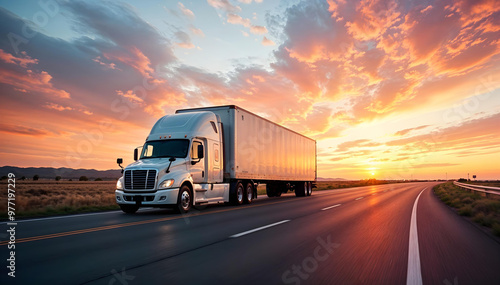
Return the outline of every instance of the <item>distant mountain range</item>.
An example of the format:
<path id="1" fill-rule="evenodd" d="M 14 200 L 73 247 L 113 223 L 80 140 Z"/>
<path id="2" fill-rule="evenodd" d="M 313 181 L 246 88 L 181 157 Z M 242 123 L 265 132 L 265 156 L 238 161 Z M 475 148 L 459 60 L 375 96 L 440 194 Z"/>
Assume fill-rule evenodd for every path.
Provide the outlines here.
<path id="1" fill-rule="evenodd" d="M 0 168 L 0 176 L 7 176 L 9 172 L 15 174 L 16 178 L 19 179 L 23 176 L 29 179 L 33 178 L 34 175 L 38 175 L 40 178 L 51 179 L 55 179 L 56 176 L 61 176 L 62 179 L 77 179 L 82 176 L 85 176 L 90 179 L 100 178 L 105 179 L 118 179 L 121 175 L 121 169 L 111 170 L 80 169 L 65 168 L 61 168 L 41 167 L 40 168 L 30 167 L 26 168 L 10 166 L 4 166 Z"/>
<path id="2" fill-rule="evenodd" d="M 341 178 L 325 178 L 319 177 L 318 176 L 317 181 L 348 181 L 347 179 Z"/>

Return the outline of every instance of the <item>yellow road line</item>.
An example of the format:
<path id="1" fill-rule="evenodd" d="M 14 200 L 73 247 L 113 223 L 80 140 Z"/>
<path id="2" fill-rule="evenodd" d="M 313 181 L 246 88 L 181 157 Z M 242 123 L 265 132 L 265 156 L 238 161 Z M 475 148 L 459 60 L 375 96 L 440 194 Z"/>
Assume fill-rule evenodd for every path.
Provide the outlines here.
<path id="1" fill-rule="evenodd" d="M 92 228 L 71 231 L 51 234 L 24 238 L 20 238 L 15 240 L 16 243 L 20 243 L 54 238 L 75 235 L 106 230 L 126 227 L 160 222 L 179 219 L 206 215 L 230 211 L 246 209 L 268 205 L 278 204 L 293 201 L 282 201 L 276 202 L 263 204 L 259 205 L 253 205 L 239 208 L 231 209 L 226 209 L 205 213 L 185 215 L 148 220 L 139 221 L 113 225 L 96 227 Z M 9 244 L 9 239 L 4 241 L 0 241 L 0 246 Z"/>

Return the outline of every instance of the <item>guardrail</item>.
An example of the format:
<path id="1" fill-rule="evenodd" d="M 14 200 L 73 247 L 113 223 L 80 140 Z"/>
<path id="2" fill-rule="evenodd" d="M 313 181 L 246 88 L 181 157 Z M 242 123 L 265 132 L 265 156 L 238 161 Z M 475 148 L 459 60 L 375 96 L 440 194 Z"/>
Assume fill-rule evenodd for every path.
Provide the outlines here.
<path id="1" fill-rule="evenodd" d="M 490 196 L 488 195 L 491 194 L 496 195 L 500 195 L 500 188 L 496 187 L 484 186 L 480 185 L 476 185 L 461 183 L 455 181 L 454 184 L 455 185 L 459 187 L 463 188 L 467 190 L 485 193 L 486 197 Z"/>

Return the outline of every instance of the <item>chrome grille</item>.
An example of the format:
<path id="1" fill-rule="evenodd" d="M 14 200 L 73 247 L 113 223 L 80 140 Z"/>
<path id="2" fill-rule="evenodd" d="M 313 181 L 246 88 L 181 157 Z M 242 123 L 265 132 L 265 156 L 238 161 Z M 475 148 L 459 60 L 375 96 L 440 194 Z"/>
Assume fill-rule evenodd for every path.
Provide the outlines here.
<path id="1" fill-rule="evenodd" d="M 125 189 L 132 190 L 137 190 L 154 189 L 155 185 L 157 170 L 126 170 L 124 175 L 125 185 Z"/>

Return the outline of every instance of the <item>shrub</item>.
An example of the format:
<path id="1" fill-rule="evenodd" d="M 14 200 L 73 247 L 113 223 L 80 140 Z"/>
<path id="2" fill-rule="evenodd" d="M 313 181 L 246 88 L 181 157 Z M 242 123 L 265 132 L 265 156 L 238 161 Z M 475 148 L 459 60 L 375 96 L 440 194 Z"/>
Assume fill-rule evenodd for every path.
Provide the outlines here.
<path id="1" fill-rule="evenodd" d="M 79 181 L 88 181 L 89 179 L 85 176 L 81 176 L 79 179 Z"/>
<path id="2" fill-rule="evenodd" d="M 103 181 L 103 179 L 101 178 L 96 178 L 95 181 Z"/>
<path id="3" fill-rule="evenodd" d="M 473 203 L 473 210 L 474 214 L 481 212 L 487 214 L 491 212 L 492 212 L 500 210 L 500 201 L 482 199 L 477 201 Z"/>
<path id="4" fill-rule="evenodd" d="M 494 222 L 494 217 L 492 214 L 486 215 L 482 212 L 477 214 L 473 217 L 473 221 L 474 221 L 482 225 L 487 227 L 491 227 Z"/>
<path id="5" fill-rule="evenodd" d="M 462 203 L 461 202 L 460 198 L 456 198 L 454 199 L 450 202 L 450 205 L 453 207 L 460 207 Z"/>
<path id="6" fill-rule="evenodd" d="M 459 214 L 463 216 L 471 216 L 472 214 L 472 207 L 469 205 L 464 205 L 466 206 L 461 207 L 458 211 Z"/>
<path id="7" fill-rule="evenodd" d="M 34 175 L 33 178 L 34 182 L 35 181 L 39 180 L 39 175 Z"/>
<path id="8" fill-rule="evenodd" d="M 56 181 L 60 181 L 62 177 L 60 176 L 56 176 L 55 179 Z"/>
<path id="9" fill-rule="evenodd" d="M 493 234 L 497 235 L 495 236 L 500 236 L 500 223 L 494 223 L 492 227 L 493 231 Z"/>

